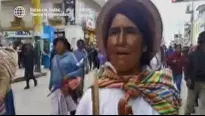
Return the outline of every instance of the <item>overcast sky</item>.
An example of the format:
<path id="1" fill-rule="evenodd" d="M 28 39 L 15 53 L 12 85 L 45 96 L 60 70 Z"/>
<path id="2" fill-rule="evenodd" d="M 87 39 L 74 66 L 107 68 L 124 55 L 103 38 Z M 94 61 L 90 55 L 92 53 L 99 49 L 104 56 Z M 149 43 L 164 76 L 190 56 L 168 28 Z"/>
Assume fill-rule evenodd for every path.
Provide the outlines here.
<path id="1" fill-rule="evenodd" d="M 174 38 L 174 34 L 179 32 L 183 33 L 183 27 L 184 23 L 190 19 L 190 15 L 185 14 L 187 4 L 191 4 L 190 2 L 184 3 L 171 3 L 171 0 L 152 0 L 156 5 L 158 7 L 159 11 L 161 14 L 163 20 L 164 26 L 164 37 L 167 45 L 168 44 L 169 44 L 171 40 L 175 39 Z M 205 1 L 200 1 L 202 2 L 195 2 L 194 5 L 196 9 L 199 4 L 205 4 Z"/>

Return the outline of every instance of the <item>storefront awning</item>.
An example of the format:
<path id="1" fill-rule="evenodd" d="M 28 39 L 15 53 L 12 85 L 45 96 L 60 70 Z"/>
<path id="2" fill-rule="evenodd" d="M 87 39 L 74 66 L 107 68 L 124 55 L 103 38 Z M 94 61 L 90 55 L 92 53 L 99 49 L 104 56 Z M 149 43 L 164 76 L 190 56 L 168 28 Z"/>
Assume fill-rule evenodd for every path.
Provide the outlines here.
<path id="1" fill-rule="evenodd" d="M 23 38 L 21 39 L 26 38 L 33 38 L 33 32 L 31 31 L 7 31 L 3 32 L 3 37 L 6 38 Z"/>

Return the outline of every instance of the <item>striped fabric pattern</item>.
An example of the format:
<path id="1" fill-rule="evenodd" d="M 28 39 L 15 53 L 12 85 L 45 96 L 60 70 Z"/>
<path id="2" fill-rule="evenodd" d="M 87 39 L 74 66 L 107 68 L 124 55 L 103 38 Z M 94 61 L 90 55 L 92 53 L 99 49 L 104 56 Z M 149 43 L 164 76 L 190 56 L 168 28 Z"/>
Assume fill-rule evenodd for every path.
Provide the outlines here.
<path id="1" fill-rule="evenodd" d="M 178 115 L 178 113 L 180 105 L 180 99 L 178 91 L 174 88 L 173 81 L 171 71 L 167 70 L 166 70 L 151 72 L 146 71 L 137 76 L 133 76 L 123 77 L 128 80 L 123 80 L 111 70 L 108 68 L 109 69 L 105 69 L 105 71 L 102 75 L 101 79 L 99 81 L 99 87 L 102 88 L 121 88 L 126 92 L 125 96 L 129 95 L 129 98 L 135 98 L 139 96 L 143 96 L 144 99 L 161 115 Z"/>
<path id="2" fill-rule="evenodd" d="M 6 111 L 5 106 L 3 102 L 0 102 L 0 115 L 2 115 L 6 114 Z"/>
<path id="3" fill-rule="evenodd" d="M 2 47 L 0 47 L 0 65 L 6 69 L 9 74 L 11 78 L 14 77 L 16 71 L 18 67 L 18 57 L 17 53 L 14 49 Z"/>

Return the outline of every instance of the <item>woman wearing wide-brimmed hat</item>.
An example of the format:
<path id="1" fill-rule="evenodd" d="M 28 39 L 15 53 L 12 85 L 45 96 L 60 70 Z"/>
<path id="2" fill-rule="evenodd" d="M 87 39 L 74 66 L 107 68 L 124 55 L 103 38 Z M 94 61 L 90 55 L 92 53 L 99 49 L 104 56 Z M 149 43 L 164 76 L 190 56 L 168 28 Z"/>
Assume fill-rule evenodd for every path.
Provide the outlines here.
<path id="1" fill-rule="evenodd" d="M 11 87 L 11 83 L 12 77 L 14 77 L 16 71 L 18 66 L 17 59 L 18 61 L 18 56 L 16 51 L 10 48 L 6 48 L 0 47 L 0 114 L 9 115 L 15 115 L 14 101 L 13 94 Z M 1 112 L 4 111 L 4 113 Z"/>
<path id="2" fill-rule="evenodd" d="M 178 93 L 173 85 L 173 81 L 170 73 L 165 70 L 161 71 L 151 72 L 145 70 L 144 66 L 148 65 L 153 57 L 158 51 L 161 43 L 162 33 L 162 21 L 159 12 L 153 3 L 149 0 L 110 0 L 105 5 L 99 15 L 97 22 L 97 30 L 96 30 L 99 48 L 104 51 L 108 61 L 99 81 L 98 80 L 99 90 L 99 102 L 96 103 L 96 96 L 92 97 L 92 93 L 96 93 L 96 89 L 88 89 L 81 100 L 76 114 L 87 115 L 97 114 L 104 115 L 167 115 L 178 114 L 180 103 Z M 95 108 L 99 106 L 99 112 Z M 96 104 L 96 107 L 91 107 Z"/>

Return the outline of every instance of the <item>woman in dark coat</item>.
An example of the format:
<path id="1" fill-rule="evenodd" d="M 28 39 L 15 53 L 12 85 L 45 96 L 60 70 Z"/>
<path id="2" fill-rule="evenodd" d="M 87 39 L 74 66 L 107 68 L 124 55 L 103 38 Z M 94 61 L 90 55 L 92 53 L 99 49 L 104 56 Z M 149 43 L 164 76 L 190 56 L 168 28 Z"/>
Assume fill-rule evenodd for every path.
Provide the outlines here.
<path id="1" fill-rule="evenodd" d="M 24 76 L 26 80 L 26 87 L 23 89 L 29 89 L 30 87 L 29 83 L 30 79 L 33 79 L 35 87 L 36 85 L 37 87 L 37 81 L 34 76 L 34 64 L 35 54 L 33 46 L 31 44 L 27 44 L 25 45 L 24 56 L 24 62 L 25 74 Z"/>

